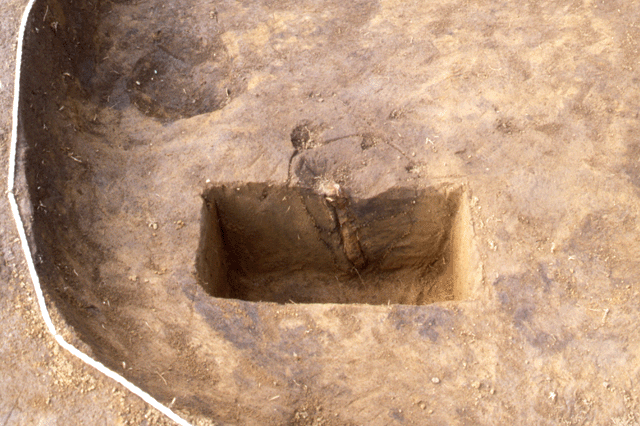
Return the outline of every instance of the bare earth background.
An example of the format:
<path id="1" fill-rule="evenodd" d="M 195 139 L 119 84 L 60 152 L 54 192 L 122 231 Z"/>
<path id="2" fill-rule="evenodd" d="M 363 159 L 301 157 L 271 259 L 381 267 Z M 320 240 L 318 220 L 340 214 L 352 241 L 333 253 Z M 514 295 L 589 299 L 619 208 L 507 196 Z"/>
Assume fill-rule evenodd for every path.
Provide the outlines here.
<path id="1" fill-rule="evenodd" d="M 51 297 L 74 329 L 66 332 L 110 365 L 150 391 L 198 424 L 384 425 L 389 424 L 591 424 L 636 425 L 640 421 L 639 258 L 640 182 L 639 5 L 621 1 L 549 1 L 319 2 L 257 1 L 252 4 L 136 1 L 101 2 L 101 25 L 95 37 L 97 61 L 56 82 L 59 98 L 34 90 L 28 94 L 33 103 L 51 108 L 32 132 L 66 142 L 50 155 L 67 175 L 51 173 L 51 187 L 32 195 L 40 204 L 33 215 L 41 224 L 72 212 L 80 218 L 71 231 L 52 230 L 73 243 L 46 259 L 42 267 L 76 272 L 49 285 Z M 462 299 L 451 301 L 453 291 L 432 300 L 448 300 L 427 306 L 273 305 L 213 299 L 197 285 L 189 264 L 200 240 L 201 193 L 211 190 L 210 182 L 261 181 L 302 185 L 319 177 L 340 183 L 361 198 L 407 182 L 418 187 L 462 181 L 467 185 L 474 255 L 466 256 L 467 268 L 482 270 Z M 5 198 L 0 198 L 0 325 L 0 424 L 168 424 L 136 398 L 60 351 L 45 333 Z M 0 4 L 0 83 L 2 158 L 7 161 L 17 29 L 25 1 Z M 33 36 L 54 40 L 65 30 L 57 0 L 40 7 Z M 180 79 L 187 69 L 199 78 L 215 73 L 218 86 L 206 86 L 197 79 Z M 293 158 L 291 144 L 318 144 Z M 88 241 L 103 252 L 85 253 L 74 246 Z M 164 77 L 176 83 L 163 86 L 155 78 Z"/>

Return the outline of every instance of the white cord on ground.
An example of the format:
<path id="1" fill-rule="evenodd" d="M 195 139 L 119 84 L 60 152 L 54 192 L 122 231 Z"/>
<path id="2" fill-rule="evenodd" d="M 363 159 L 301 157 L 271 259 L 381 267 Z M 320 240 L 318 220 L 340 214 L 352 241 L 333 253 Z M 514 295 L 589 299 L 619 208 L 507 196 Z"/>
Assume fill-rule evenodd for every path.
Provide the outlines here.
<path id="1" fill-rule="evenodd" d="M 103 374 L 119 383 L 180 426 L 191 426 L 188 422 L 128 380 L 82 352 L 64 340 L 62 336 L 58 334 L 52 321 L 46 305 L 40 282 L 31 253 L 22 219 L 20 215 L 14 192 L 16 165 L 16 161 L 20 92 L 20 82 L 22 63 L 23 42 L 29 17 L 34 4 L 36 0 L 30 0 L 23 14 L 19 31 L 16 59 L 16 65 L 12 119 L 12 129 L 10 145 L 9 168 L 7 181 L 9 186 L 7 192 L 12 213 L 14 218 L 29 271 L 35 291 L 41 314 L 47 328 L 59 345 L 86 364 L 94 368 Z"/>

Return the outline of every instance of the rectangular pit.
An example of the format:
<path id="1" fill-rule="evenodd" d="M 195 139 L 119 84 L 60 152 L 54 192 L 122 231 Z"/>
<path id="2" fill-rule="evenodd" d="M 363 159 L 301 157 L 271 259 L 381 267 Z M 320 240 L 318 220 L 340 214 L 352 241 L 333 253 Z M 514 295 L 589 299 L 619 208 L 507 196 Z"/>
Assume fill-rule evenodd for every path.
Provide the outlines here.
<path id="1" fill-rule="evenodd" d="M 467 276 L 471 230 L 465 193 L 462 187 L 430 188 L 424 189 L 394 188 L 369 199 L 350 198 L 340 187 L 319 190 L 255 183 L 236 186 L 218 186 L 210 189 L 204 196 L 202 232 L 197 268 L 201 284 L 212 296 L 262 302 L 295 303 L 428 304 L 433 302 L 465 299 L 468 292 Z"/>

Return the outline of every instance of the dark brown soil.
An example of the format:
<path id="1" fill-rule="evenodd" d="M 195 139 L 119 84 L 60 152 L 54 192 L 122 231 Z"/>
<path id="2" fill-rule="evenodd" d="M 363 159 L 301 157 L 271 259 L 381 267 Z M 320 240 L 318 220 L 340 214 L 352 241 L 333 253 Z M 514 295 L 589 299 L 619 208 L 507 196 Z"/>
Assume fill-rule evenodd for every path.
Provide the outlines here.
<path id="1" fill-rule="evenodd" d="M 253 301 L 269 301 L 279 303 L 311 303 L 422 304 L 451 300 L 464 293 L 467 281 L 458 263 L 469 256 L 456 236 L 464 231 L 457 228 L 471 225 L 456 215 L 463 194 L 460 190 L 444 194 L 406 188 L 387 191 L 370 199 L 351 199 L 337 183 L 320 182 L 316 188 L 293 188 L 264 184 L 212 188 L 205 196 L 206 209 L 199 253 L 200 282 L 214 296 Z"/>
<path id="2" fill-rule="evenodd" d="M 18 196 L 47 298 L 60 329 L 96 358 L 199 424 L 387 425 L 398 424 L 632 424 L 637 423 L 638 275 L 638 111 L 638 6 L 620 2 L 340 2 L 332 0 L 230 2 L 88 1 L 37 1 L 27 30 L 20 110 Z M 1 246 L 7 268 L 0 269 L 18 298 L 30 294 L 13 237 L 6 236 Z M 68 373 L 85 391 L 87 381 L 96 380 L 97 408 L 110 399 L 105 379 Z M 13 393 L 3 404 L 0 421 L 11 422 L 22 395 Z M 13 232 L 9 215 L 1 222 Z M 126 419 L 141 424 L 139 413 Z"/>

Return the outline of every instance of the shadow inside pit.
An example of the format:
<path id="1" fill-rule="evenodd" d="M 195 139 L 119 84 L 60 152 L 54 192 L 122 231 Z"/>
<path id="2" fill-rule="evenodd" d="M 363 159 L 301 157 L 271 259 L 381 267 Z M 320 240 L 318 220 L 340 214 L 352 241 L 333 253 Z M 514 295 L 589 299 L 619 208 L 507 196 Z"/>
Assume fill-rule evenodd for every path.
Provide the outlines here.
<path id="1" fill-rule="evenodd" d="M 215 186 L 204 194 L 201 238 L 197 264 L 200 283 L 212 296 L 253 301 L 264 301 L 280 303 L 303 303 L 424 304 L 465 298 L 469 252 L 470 226 L 464 190 L 460 187 L 441 191 L 430 189 L 393 188 L 371 199 L 350 198 L 336 185 L 337 190 L 315 190 L 258 183 L 251 183 L 238 186 Z"/>

